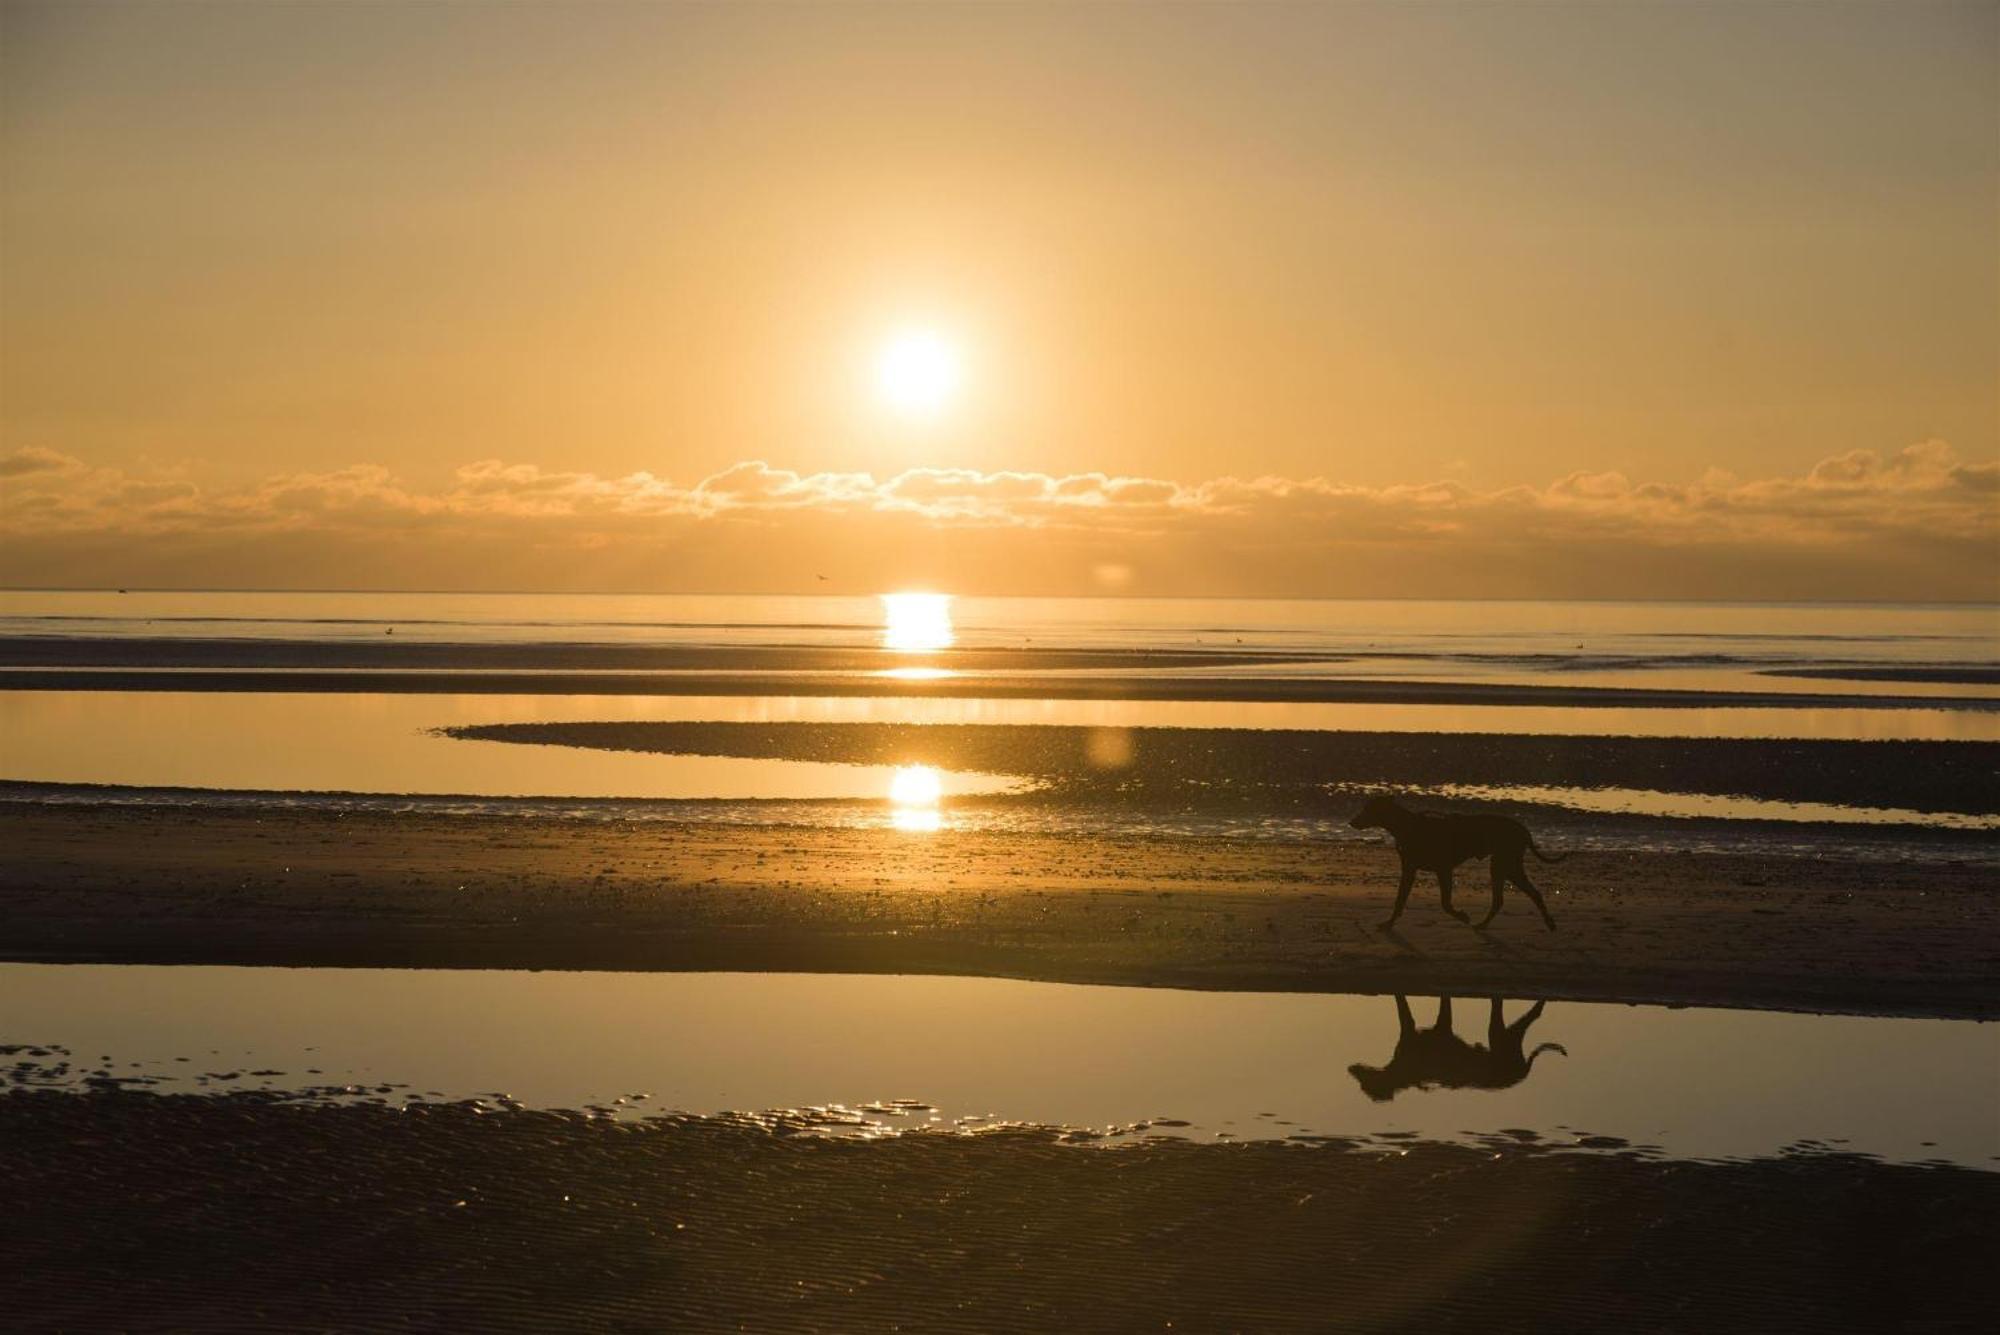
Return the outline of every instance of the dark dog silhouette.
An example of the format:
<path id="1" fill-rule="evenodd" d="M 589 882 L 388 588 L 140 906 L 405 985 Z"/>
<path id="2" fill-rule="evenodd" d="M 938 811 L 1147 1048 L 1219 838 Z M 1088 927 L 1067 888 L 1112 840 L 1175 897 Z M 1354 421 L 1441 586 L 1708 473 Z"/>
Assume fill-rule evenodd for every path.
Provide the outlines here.
<path id="1" fill-rule="evenodd" d="M 1491 857 L 1491 908 L 1477 926 L 1484 929 L 1500 911 L 1506 883 L 1512 881 L 1535 904 L 1549 930 L 1556 927 L 1540 892 L 1525 872 L 1524 853 L 1532 850 L 1542 861 L 1557 862 L 1569 854 L 1544 854 L 1522 822 L 1507 817 L 1484 814 L 1419 813 L 1407 809 L 1389 795 L 1370 797 L 1349 823 L 1356 829 L 1386 829 L 1394 840 L 1401 863 L 1401 879 L 1393 911 L 1382 927 L 1393 925 L 1402 915 L 1418 871 L 1431 871 L 1437 876 L 1444 912 L 1465 922 L 1467 915 L 1452 906 L 1454 868 L 1469 860 Z"/>
<path id="2" fill-rule="evenodd" d="M 1487 1044 L 1469 1044 L 1453 1032 L 1450 996 L 1440 996 L 1437 1020 L 1431 1029 L 1418 1029 L 1405 995 L 1395 996 L 1400 1034 L 1390 1061 L 1382 1067 L 1353 1064 L 1347 1068 L 1370 1100 L 1384 1103 L 1406 1088 L 1443 1088 L 1506 1089 L 1522 1082 L 1544 1050 L 1568 1056 L 1561 1044 L 1544 1043 L 1524 1055 L 1525 1034 L 1542 1014 L 1547 1002 L 1537 1000 L 1525 1014 L 1510 1024 L 1504 1021 L 1502 1000 L 1491 997 Z"/>

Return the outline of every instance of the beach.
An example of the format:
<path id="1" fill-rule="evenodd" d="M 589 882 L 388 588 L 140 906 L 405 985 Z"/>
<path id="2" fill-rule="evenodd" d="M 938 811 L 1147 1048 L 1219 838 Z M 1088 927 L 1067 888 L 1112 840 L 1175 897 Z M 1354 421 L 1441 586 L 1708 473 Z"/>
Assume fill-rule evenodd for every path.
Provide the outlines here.
<path id="1" fill-rule="evenodd" d="M 965 974 L 1185 987 L 1486 994 L 1995 1018 L 2000 911 L 1989 867 L 1749 853 L 1589 853 L 1537 871 L 1560 929 L 1549 933 L 1517 894 L 1486 933 L 1444 916 L 1427 877 L 1394 930 L 1379 930 L 1395 891 L 1394 852 L 1376 844 L 747 826 L 300 810 L 265 811 L 0 803 L 0 836 L 11 850 L 0 883 L 11 909 L 0 929 L 0 957 L 28 960 L 597 969 L 764 969 Z M 1473 911 L 1487 902 L 1484 880 L 1468 876 L 1459 897 Z"/>
<path id="2" fill-rule="evenodd" d="M 0 1330 L 815 1333 L 1943 1335 L 1992 1328 L 2000 1198 L 2000 253 L 2000 5 L 1990 0 L 1383 0 L 1133 3 L 5 0 L 0 48 Z"/>
<path id="3" fill-rule="evenodd" d="M 1945 612 L 1739 615 L 1650 609 L 1520 610 L 1534 632 L 1484 630 L 1480 610 L 1367 612 L 1424 633 L 1322 624 L 1315 608 L 1042 609 L 943 649 L 887 651 L 839 605 L 665 600 L 648 621 L 551 629 L 565 603 L 515 599 L 500 612 L 411 596 L 374 621 L 329 595 L 320 622 L 223 595 L 138 602 L 178 624 L 76 598 L 0 637 L 8 747 L 0 751 L 0 996 L 8 997 L 0 1202 L 35 1227 L 7 1243 L 13 1323 L 35 1330 L 154 1325 L 576 1329 L 1821 1330 L 1978 1328 L 1981 1254 L 2000 1216 L 1990 1022 L 2000 1018 L 2000 729 L 1975 617 Z M 1446 915 L 1429 872 L 1392 927 L 1397 850 L 1348 818 L 1383 791 L 1424 809 L 1522 820 L 1555 931 L 1514 888 L 1484 930 Z M 1490 885 L 1477 860 L 1457 875 L 1454 907 L 1483 919 Z"/>

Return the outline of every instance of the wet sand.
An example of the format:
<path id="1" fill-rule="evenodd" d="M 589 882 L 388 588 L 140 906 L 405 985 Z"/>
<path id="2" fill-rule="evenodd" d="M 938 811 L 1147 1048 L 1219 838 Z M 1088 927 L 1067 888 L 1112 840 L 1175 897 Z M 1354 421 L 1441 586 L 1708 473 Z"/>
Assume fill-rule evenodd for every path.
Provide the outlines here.
<path id="1" fill-rule="evenodd" d="M 0 1262 L 11 1277 L 3 1311 L 13 1329 L 272 1328 L 1101 1331 L 1130 1330 L 1692 1331 L 1977 1330 L 1990 1315 L 1991 1240 L 2000 1224 L 2000 1175 L 1815 1154 L 1719 1165 L 1558 1151 L 1530 1143 L 1364 1152 L 1333 1146 L 1151 1144 L 1110 1149 L 1067 1145 L 1034 1129 L 843 1142 L 722 1118 L 617 1126 L 572 1115 L 289 1105 L 256 1098 L 17 1092 L 0 1098 Z"/>
<path id="2" fill-rule="evenodd" d="M 1767 669 L 1762 675 L 1815 680 L 1893 682 L 1899 681 L 1959 685 L 2000 685 L 2000 667 L 1988 666 L 1871 665 L 1838 667 Z"/>
<path id="3" fill-rule="evenodd" d="M 2000 814 L 2000 744 L 1976 742 L 1604 737 L 1501 734 L 1152 727 L 1109 730 L 1066 726 L 849 723 L 622 722 L 496 723 L 451 728 L 448 735 L 468 739 L 609 750 L 862 764 L 926 764 L 957 770 L 1024 776 L 1045 785 L 1042 798 L 1150 809 L 1348 812 L 1357 801 L 1330 802 L 1330 787 L 1550 786 L 1568 788 L 1622 788 L 1971 814 Z"/>
<path id="4" fill-rule="evenodd" d="M 1443 916 L 1428 880 L 1395 931 L 1376 930 L 1394 892 L 1394 854 L 1381 845 L 1064 834 L 733 826 L 502 816 L 1 803 L 0 958 L 16 960 L 606 969 L 762 969 L 961 974 L 1215 988 L 1478 994 L 2000 1019 L 2000 906 L 1990 867 L 1766 854 L 1590 853 L 1535 870 L 1562 930 L 1548 933 L 1516 897 L 1484 934 Z M 1483 912 L 1484 885 L 1464 877 L 1461 906 Z"/>

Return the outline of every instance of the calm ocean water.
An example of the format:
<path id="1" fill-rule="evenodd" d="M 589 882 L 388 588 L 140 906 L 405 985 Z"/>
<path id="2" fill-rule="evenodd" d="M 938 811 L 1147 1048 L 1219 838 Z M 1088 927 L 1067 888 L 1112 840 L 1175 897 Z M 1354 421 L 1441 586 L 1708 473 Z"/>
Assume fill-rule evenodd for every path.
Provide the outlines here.
<path id="1" fill-rule="evenodd" d="M 1690 666 L 1993 665 L 2000 662 L 2000 607 L 1800 604 L 940 598 L 952 646 L 1240 651 L 1399 659 L 1426 669 L 1507 665 L 1538 671 Z M 0 590 L 0 636 L 349 640 L 394 635 L 426 642 L 893 647 L 892 600 L 879 597 L 228 592 L 71 592 Z"/>
<path id="2" fill-rule="evenodd" d="M 637 696 L 565 693 L 560 681 L 536 694 L 399 692 L 360 668 L 331 691 L 287 692 L 280 668 L 229 691 L 188 690 L 172 670 L 145 674 L 141 689 L 94 690 L 87 669 L 61 679 L 65 689 L 5 690 L 9 668 L 0 665 L 0 779 L 34 800 L 354 801 L 475 799 L 465 809 L 648 811 L 671 818 L 830 823 L 999 824 L 1134 821 L 1189 833 L 1342 837 L 1340 824 L 1283 811 L 1201 815 L 980 807 L 979 797 L 1021 789 L 1021 775 L 969 773 L 941 754 L 893 764 L 826 763 L 826 757 L 652 752 L 462 740 L 442 730 L 500 723 L 1054 725 L 1116 740 L 1132 729 L 1178 728 L 1546 738 L 1553 749 L 1587 737 L 1938 744 L 2000 742 L 2000 685 L 1980 679 L 2000 665 L 2000 607 L 1951 606 L 951 598 L 932 594 L 808 597 L 0 591 L 0 646 L 110 646 L 145 667 L 148 642 L 199 642 L 247 662 L 282 642 L 292 663 L 347 646 L 515 646 L 559 652 L 583 646 L 761 650 L 750 694 L 709 695 L 665 669 Z M 1926 808 L 1878 785 L 1829 804 L 1731 784 L 1721 751 L 1714 770 L 1658 784 L 1563 788 L 1560 776 L 1421 789 L 1440 800 L 1537 806 L 1581 841 L 1652 839 L 1606 817 L 1721 821 L 1787 841 L 1804 825 L 1993 832 L 2000 819 L 1977 795 Z M 1119 698 L 1119 682 L 1190 676 L 1206 680 L 1382 680 L 1529 687 L 1529 703 L 1350 703 L 1218 698 Z M 1573 708 L 1562 687 L 1662 687 L 1695 694 L 1679 705 Z M 1040 657 L 1078 650 L 1126 653 L 1085 699 L 1061 698 L 1054 683 L 1095 672 Z M 951 650 L 1005 650 L 1011 698 L 980 698 L 977 685 L 995 671 L 952 667 Z M 868 696 L 828 694 L 813 682 L 870 677 Z M 958 699 L 925 692 L 943 677 L 960 677 Z"/>

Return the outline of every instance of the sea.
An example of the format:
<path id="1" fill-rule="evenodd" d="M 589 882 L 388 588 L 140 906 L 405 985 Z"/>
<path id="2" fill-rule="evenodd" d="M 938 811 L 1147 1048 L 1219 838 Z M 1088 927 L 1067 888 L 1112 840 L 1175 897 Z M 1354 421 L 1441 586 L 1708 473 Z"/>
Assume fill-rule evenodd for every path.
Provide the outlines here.
<path id="1" fill-rule="evenodd" d="M 1127 827 L 1208 837 L 1346 838 L 1343 801 L 1390 787 L 1429 803 L 1532 808 L 1583 845 L 1860 842 L 1884 856 L 1984 857 L 2000 824 L 2000 607 L 1989 605 L 987 598 L 911 589 L 866 596 L 626 595 L 12 589 L 0 595 L 0 793 L 18 800 L 318 804 L 563 814 L 584 817 L 947 828 Z M 1243 772 L 1186 779 L 1189 738 L 1234 746 Z M 1131 769 L 1117 801 L 1084 773 L 1109 757 Z M 1275 785 L 1260 744 L 1286 756 Z M 1887 781 L 1907 761 L 1923 783 Z"/>

